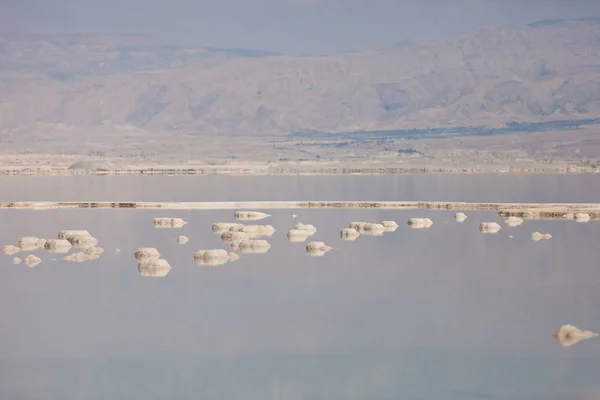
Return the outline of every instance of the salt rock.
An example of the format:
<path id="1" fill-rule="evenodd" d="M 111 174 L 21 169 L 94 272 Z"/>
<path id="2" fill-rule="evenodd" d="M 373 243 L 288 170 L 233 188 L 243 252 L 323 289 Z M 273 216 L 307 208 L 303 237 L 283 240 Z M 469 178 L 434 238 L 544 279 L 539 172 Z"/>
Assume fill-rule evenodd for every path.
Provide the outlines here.
<path id="1" fill-rule="evenodd" d="M 189 240 L 190 239 L 185 236 L 182 235 L 178 237 L 177 240 L 179 244 L 186 244 Z"/>
<path id="2" fill-rule="evenodd" d="M 22 250 L 18 247 L 13 245 L 7 245 L 3 247 L 2 248 L 2 253 L 10 256 L 18 253 Z"/>
<path id="3" fill-rule="evenodd" d="M 23 263 L 30 267 L 30 268 L 35 267 L 40 264 L 42 260 L 34 255 L 28 255 L 28 256 L 24 258 Z"/>
<path id="4" fill-rule="evenodd" d="M 576 327 L 569 324 L 567 324 L 560 327 L 553 336 L 559 342 L 561 346 L 567 347 L 575 344 L 583 340 L 584 340 L 599 336 L 598 333 L 586 330 L 587 331 L 583 331 Z"/>
<path id="5" fill-rule="evenodd" d="M 461 223 L 465 221 L 468 218 L 466 214 L 462 212 L 457 212 L 454 217 L 457 222 Z"/>
<path id="6" fill-rule="evenodd" d="M 352 228 L 342 228 L 340 232 L 340 237 L 344 240 L 349 241 L 353 241 L 357 239 L 360 235 L 360 234 L 356 229 Z"/>
<path id="7" fill-rule="evenodd" d="M 327 245 L 323 242 L 319 242 L 315 241 L 307 244 L 306 249 L 307 253 L 312 256 L 321 256 L 325 255 L 328 251 L 332 250 L 332 247 Z"/>
<path id="8" fill-rule="evenodd" d="M 49 239 L 45 244 L 44 248 L 49 252 L 52 253 L 67 253 L 72 247 L 72 245 L 68 240 L 64 239 Z"/>
<path id="9" fill-rule="evenodd" d="M 137 261 L 138 260 L 153 259 L 157 259 L 161 256 L 160 255 L 159 251 L 155 248 L 138 248 L 134 254 Z"/>

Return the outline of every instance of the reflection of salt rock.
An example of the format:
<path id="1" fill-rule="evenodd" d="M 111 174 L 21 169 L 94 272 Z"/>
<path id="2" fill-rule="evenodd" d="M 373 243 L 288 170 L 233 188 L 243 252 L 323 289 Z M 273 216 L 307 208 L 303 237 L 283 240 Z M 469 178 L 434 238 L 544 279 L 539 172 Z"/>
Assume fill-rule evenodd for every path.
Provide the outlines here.
<path id="1" fill-rule="evenodd" d="M 552 238 L 552 235 L 548 233 L 544 234 L 541 233 L 536 231 L 537 232 L 532 233 L 531 235 L 531 239 L 535 241 L 540 241 L 538 240 L 547 239 L 545 240 Z"/>
<path id="2" fill-rule="evenodd" d="M 16 265 L 20 264 L 23 261 L 20 258 L 16 257 L 15 257 L 12 259 L 12 263 Z"/>
<path id="3" fill-rule="evenodd" d="M 221 265 L 227 263 L 230 259 L 230 254 L 226 250 L 220 249 L 211 249 L 207 250 L 199 250 L 195 253 L 194 258 L 197 264 L 202 265 L 207 265 L 212 266 Z"/>
<path id="4" fill-rule="evenodd" d="M 169 273 L 172 268 L 166 260 L 162 259 L 148 259 L 138 263 L 138 271 L 141 276 L 148 277 L 165 277 Z"/>
<path id="5" fill-rule="evenodd" d="M 356 229 L 352 228 L 342 228 L 340 232 L 340 237 L 344 240 L 349 241 L 353 241 L 357 239 L 360 235 L 360 234 Z"/>
<path id="6" fill-rule="evenodd" d="M 94 247 L 99 243 L 98 239 L 90 235 L 79 234 L 68 235 L 67 239 L 72 245 L 74 248 L 81 249 L 89 247 Z"/>
<path id="7" fill-rule="evenodd" d="M 328 246 L 323 242 L 318 242 L 314 241 L 307 244 L 306 249 L 307 253 L 312 256 L 322 256 L 329 251 L 332 250 L 332 246 Z"/>
<path id="8" fill-rule="evenodd" d="M 18 253 L 22 250 L 18 247 L 13 245 L 7 245 L 3 247 L 2 248 L 2 253 L 10 256 Z"/>
<path id="9" fill-rule="evenodd" d="M 229 255 L 229 262 L 234 262 L 238 260 L 239 260 L 240 256 L 233 252 L 230 252 Z"/>
<path id="10" fill-rule="evenodd" d="M 212 231 L 218 234 L 222 234 L 222 233 L 230 230 L 231 228 L 241 226 L 243 225 L 239 223 L 214 223 L 212 227 Z"/>
<path id="11" fill-rule="evenodd" d="M 89 232 L 86 230 L 61 230 L 58 235 L 58 239 L 60 239 L 67 240 L 69 236 L 76 235 L 86 235 L 91 236 Z"/>
<path id="12" fill-rule="evenodd" d="M 572 325 L 567 324 L 562 326 L 558 329 L 554 335 L 554 337 L 562 346 L 567 347 L 575 344 L 583 340 L 588 339 L 599 336 L 598 334 L 590 331 L 583 331 Z"/>
<path id="13" fill-rule="evenodd" d="M 426 229 L 432 226 L 433 222 L 430 218 L 409 218 L 408 222 L 407 222 L 410 227 L 414 229 Z"/>
<path id="14" fill-rule="evenodd" d="M 309 236 L 312 234 L 308 231 L 295 229 L 290 229 L 287 234 L 287 238 L 289 242 L 302 242 L 306 241 Z"/>
<path id="15" fill-rule="evenodd" d="M 354 229 L 361 234 L 369 235 L 374 236 L 381 236 L 386 231 L 386 227 L 382 224 L 365 222 L 351 222 L 349 227 Z"/>
<path id="16" fill-rule="evenodd" d="M 510 227 L 515 227 L 520 225 L 523 223 L 523 219 L 522 219 L 518 217 L 511 216 L 511 217 L 506 218 L 504 222 Z"/>
<path id="17" fill-rule="evenodd" d="M 243 240 L 247 240 L 251 237 L 246 233 L 242 232 L 237 232 L 227 231 L 229 232 L 224 232 L 221 236 L 221 240 L 222 240 L 226 243 L 227 243 L 234 249 L 239 249 L 239 245 Z"/>
<path id="18" fill-rule="evenodd" d="M 296 214 L 292 214 L 292 218 L 296 218 L 299 216 Z"/>
<path id="19" fill-rule="evenodd" d="M 84 253 L 90 256 L 100 256 L 103 252 L 104 254 L 104 249 L 99 247 L 90 247 L 83 250 Z"/>
<path id="20" fill-rule="evenodd" d="M 239 220 L 260 220 L 272 216 L 270 215 L 262 212 L 252 211 L 237 211 L 239 212 L 235 212 L 234 217 Z"/>
<path id="21" fill-rule="evenodd" d="M 270 249 L 271 245 L 267 241 L 263 240 L 252 239 L 250 240 L 246 240 L 242 241 L 239 245 L 239 249 L 244 253 L 249 254 L 261 254 L 265 253 Z"/>
<path id="22" fill-rule="evenodd" d="M 38 250 L 45 247 L 46 240 L 37 237 L 31 236 L 26 236 L 28 237 L 23 237 L 18 241 L 17 245 L 21 250 L 26 252 Z"/>
<path id="23" fill-rule="evenodd" d="M 465 221 L 468 218 L 466 214 L 462 212 L 457 212 L 454 217 L 457 222 L 461 223 Z"/>
<path id="24" fill-rule="evenodd" d="M 273 235 L 275 231 L 274 227 L 270 225 L 243 225 L 241 226 L 237 226 L 230 228 L 230 231 L 238 232 L 242 232 L 247 234 L 253 238 L 257 238 L 266 236 L 269 237 Z"/>
<path id="25" fill-rule="evenodd" d="M 157 217 L 153 219 L 153 223 L 154 227 L 159 228 L 180 228 L 184 226 L 187 222 L 180 218 L 158 217 Z"/>
<path id="26" fill-rule="evenodd" d="M 315 226 L 310 224 L 297 223 L 294 227 L 294 230 L 304 231 L 308 233 L 309 235 L 310 236 L 314 234 L 317 230 Z"/>
<path id="27" fill-rule="evenodd" d="M 27 265 L 29 267 L 35 267 L 40 264 L 42 260 L 34 255 L 30 254 L 32 255 L 29 255 L 23 259 L 23 263 Z"/>
<path id="28" fill-rule="evenodd" d="M 177 240 L 179 244 L 186 244 L 189 240 L 190 239 L 185 236 L 182 235 L 178 237 Z"/>
<path id="29" fill-rule="evenodd" d="M 159 251 L 155 248 L 138 248 L 135 253 L 135 256 L 136 260 L 155 259 L 159 259 L 160 255 Z"/>
<path id="30" fill-rule="evenodd" d="M 44 247 L 48 252 L 53 253 L 66 253 L 70 250 L 72 246 L 70 242 L 68 240 L 62 239 L 51 239 L 46 242 L 46 243 Z"/>
<path id="31" fill-rule="evenodd" d="M 501 227 L 498 223 L 494 222 L 483 222 L 481 223 L 480 224 L 479 229 L 481 233 L 496 233 L 501 230 Z"/>
<path id="32" fill-rule="evenodd" d="M 394 221 L 382 221 L 382 223 L 381 223 L 384 227 L 385 228 L 385 232 L 393 232 L 397 230 L 398 226 L 398 224 Z"/>
<path id="33" fill-rule="evenodd" d="M 99 255 L 93 254 L 89 254 L 82 251 L 82 252 L 73 253 L 67 256 L 63 257 L 63 260 L 73 262 L 84 262 L 90 260 L 94 260 L 99 258 Z"/>
<path id="34" fill-rule="evenodd" d="M 575 221 L 577 222 L 584 223 L 590 221 L 590 215 L 585 213 L 575 213 L 574 216 Z"/>

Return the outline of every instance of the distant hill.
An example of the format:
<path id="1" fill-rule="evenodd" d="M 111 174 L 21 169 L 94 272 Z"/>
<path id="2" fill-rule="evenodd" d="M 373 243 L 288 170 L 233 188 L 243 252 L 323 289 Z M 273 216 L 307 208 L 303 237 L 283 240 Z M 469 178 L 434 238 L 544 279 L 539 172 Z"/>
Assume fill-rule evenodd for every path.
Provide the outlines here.
<path id="1" fill-rule="evenodd" d="M 485 26 L 444 40 L 406 40 L 395 45 L 321 57 L 292 57 L 264 51 L 175 46 L 134 36 L 112 37 L 85 35 L 0 35 L 0 132 L 20 131 L 34 139 L 37 131 L 55 125 L 79 128 L 101 126 L 159 133 L 218 134 L 285 134 L 302 131 L 339 132 L 472 126 L 499 127 L 509 123 L 600 118 L 600 18 L 582 20 L 539 21 L 520 27 Z"/>

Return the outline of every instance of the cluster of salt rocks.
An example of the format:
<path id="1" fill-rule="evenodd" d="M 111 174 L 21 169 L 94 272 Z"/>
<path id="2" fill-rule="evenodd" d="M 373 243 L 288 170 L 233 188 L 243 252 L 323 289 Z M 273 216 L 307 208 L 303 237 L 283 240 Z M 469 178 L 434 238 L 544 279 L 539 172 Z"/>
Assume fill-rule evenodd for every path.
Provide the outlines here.
<path id="1" fill-rule="evenodd" d="M 360 235 L 371 236 L 383 236 L 387 232 L 393 232 L 397 230 L 398 224 L 394 221 L 382 221 L 381 223 L 363 222 L 351 222 L 347 228 L 341 228 L 340 235 L 341 239 L 345 241 L 355 241 Z"/>
<path id="2" fill-rule="evenodd" d="M 66 254 L 72 249 L 81 251 L 67 255 L 63 259 L 67 261 L 81 262 L 98 258 L 105 250 L 97 246 L 99 241 L 86 230 L 64 230 L 59 232 L 57 239 L 44 239 L 33 236 L 26 236 L 21 238 L 16 245 L 9 245 L 5 246 L 1 249 L 2 253 L 11 256 L 15 255 L 21 252 L 25 253 L 36 252 L 43 249 L 49 253 L 60 254 Z M 34 254 L 30 254 L 22 259 L 15 256 L 12 260 L 13 264 L 20 264 L 21 262 L 30 267 L 36 267 L 43 261 Z"/>

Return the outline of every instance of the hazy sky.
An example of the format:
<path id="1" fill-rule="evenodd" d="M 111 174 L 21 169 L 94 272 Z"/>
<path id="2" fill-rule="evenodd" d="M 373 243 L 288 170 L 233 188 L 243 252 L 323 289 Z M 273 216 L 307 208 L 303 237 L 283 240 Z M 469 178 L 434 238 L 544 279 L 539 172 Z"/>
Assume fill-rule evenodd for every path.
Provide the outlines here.
<path id="1" fill-rule="evenodd" d="M 128 33 L 155 35 L 179 42 L 225 47 L 256 48 L 295 54 L 337 52 L 368 46 L 394 43 L 409 37 L 437 37 L 456 33 L 474 26 L 484 24 L 520 24 L 542 19 L 565 18 L 600 17 L 600 1 L 596 0 L 0 0 L 0 31 L 45 32 Z"/>

